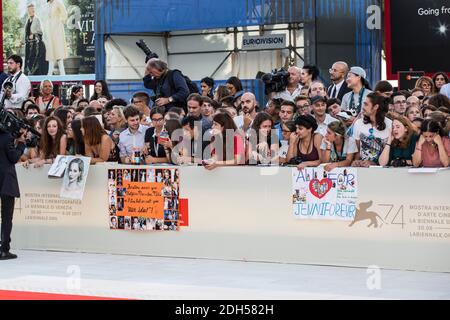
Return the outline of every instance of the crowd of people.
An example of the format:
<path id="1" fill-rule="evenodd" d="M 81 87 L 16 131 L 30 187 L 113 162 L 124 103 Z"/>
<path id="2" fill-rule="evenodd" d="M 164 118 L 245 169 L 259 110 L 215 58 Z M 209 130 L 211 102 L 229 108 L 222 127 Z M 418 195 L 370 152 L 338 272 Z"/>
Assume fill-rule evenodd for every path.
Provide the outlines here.
<path id="1" fill-rule="evenodd" d="M 239 78 L 231 76 L 224 85 L 215 86 L 213 78 L 204 77 L 198 92 L 193 91 L 191 81 L 178 70 L 170 70 L 165 62 L 155 58 L 148 60 L 144 84 L 156 93 L 152 98 L 146 91 L 137 92 L 127 101 L 112 97 L 104 80 L 95 81 L 94 94 L 86 98 L 82 86 L 72 86 L 69 105 L 63 105 L 54 91 L 51 80 L 43 80 L 39 86 L 40 96 L 28 96 L 17 109 L 12 103 L 8 110 L 27 122 L 42 134 L 38 145 L 28 146 L 21 160 L 25 166 L 37 167 L 52 163 L 57 155 L 79 155 L 91 157 L 91 164 L 108 161 L 126 164 L 152 164 L 201 165 L 210 170 L 222 166 L 251 165 L 293 165 L 300 169 L 325 164 L 325 170 L 351 166 L 358 167 L 381 166 L 448 167 L 450 152 L 450 121 L 449 78 L 443 71 L 431 77 L 421 77 L 413 90 L 395 90 L 388 81 L 379 81 L 372 89 L 364 69 L 356 66 L 350 68 L 344 61 L 335 62 L 329 70 L 330 85 L 326 87 L 316 66 L 290 67 L 287 87 L 283 91 L 269 93 L 267 105 L 260 105 L 252 92 L 245 91 Z M 18 71 L 10 70 L 11 77 Z M 22 61 L 13 61 L 20 67 Z"/>

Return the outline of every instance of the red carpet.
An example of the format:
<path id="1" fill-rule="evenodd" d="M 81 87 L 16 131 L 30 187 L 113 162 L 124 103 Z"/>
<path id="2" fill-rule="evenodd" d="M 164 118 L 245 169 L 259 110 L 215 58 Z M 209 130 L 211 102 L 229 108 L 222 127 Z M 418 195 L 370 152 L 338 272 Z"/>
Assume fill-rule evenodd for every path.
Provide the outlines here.
<path id="1" fill-rule="evenodd" d="M 33 292 L 15 291 L 8 291 L 0 290 L 0 300 L 123 300 L 125 299 L 112 298 L 91 296 L 73 295 L 60 294 L 42 293 Z"/>

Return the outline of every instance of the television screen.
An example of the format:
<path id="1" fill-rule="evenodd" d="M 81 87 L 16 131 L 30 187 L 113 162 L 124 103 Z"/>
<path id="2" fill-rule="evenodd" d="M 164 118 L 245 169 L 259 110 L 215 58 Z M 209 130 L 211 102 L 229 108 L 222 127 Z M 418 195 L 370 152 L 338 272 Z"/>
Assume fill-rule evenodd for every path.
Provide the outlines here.
<path id="1" fill-rule="evenodd" d="M 391 36 L 392 60 L 391 74 L 395 74 L 399 71 L 417 70 L 432 73 L 439 71 L 450 72 L 450 1 L 446 0 L 390 0 L 390 7 Z"/>

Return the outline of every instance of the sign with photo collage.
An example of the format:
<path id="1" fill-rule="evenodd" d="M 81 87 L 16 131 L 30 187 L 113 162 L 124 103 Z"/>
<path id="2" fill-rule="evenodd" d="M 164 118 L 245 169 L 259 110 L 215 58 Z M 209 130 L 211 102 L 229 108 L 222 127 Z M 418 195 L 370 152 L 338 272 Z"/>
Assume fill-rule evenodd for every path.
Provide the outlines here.
<path id="1" fill-rule="evenodd" d="M 108 196 L 109 218 L 110 229 L 128 230 L 137 231 L 151 231 L 155 230 L 164 231 L 178 231 L 180 226 L 180 218 L 179 187 L 180 183 L 179 170 L 176 168 L 125 168 L 121 169 L 112 169 L 108 170 Z"/>

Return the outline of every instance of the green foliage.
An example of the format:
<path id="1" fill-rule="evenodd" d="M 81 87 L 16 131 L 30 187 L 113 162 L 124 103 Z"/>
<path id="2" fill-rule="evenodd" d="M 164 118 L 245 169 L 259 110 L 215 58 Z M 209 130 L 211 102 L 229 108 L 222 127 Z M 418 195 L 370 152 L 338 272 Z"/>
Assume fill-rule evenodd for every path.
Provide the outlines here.
<path id="1" fill-rule="evenodd" d="M 23 54 L 24 49 L 23 42 L 23 27 L 21 19 L 18 9 L 19 5 L 19 0 L 2 0 L 3 12 L 3 35 L 4 55 L 5 61 L 8 56 L 12 54 Z"/>

